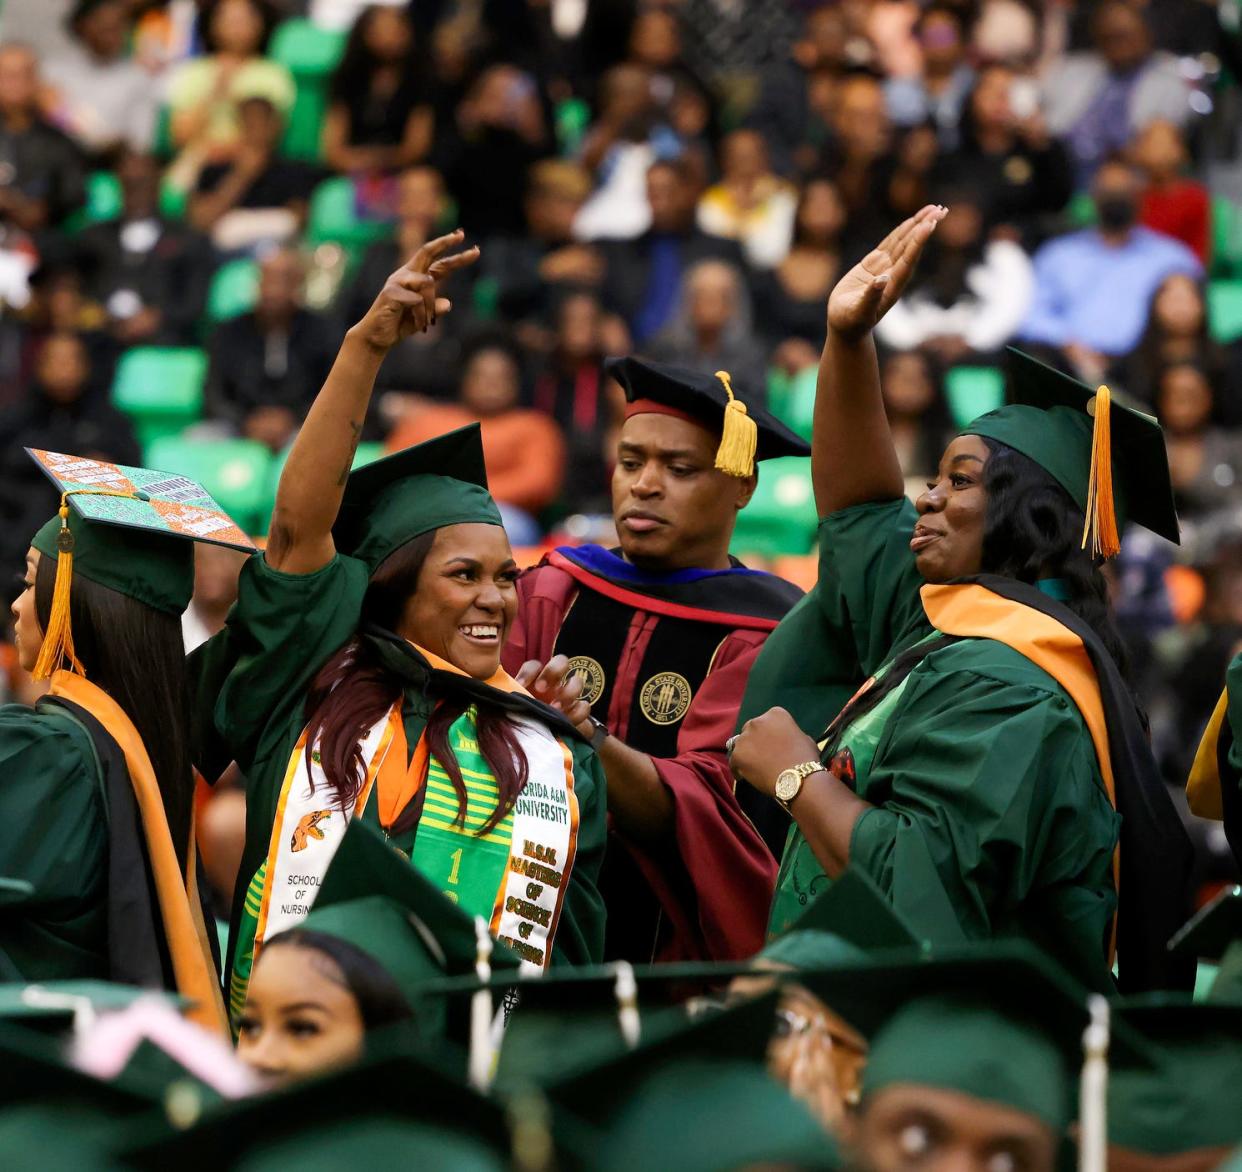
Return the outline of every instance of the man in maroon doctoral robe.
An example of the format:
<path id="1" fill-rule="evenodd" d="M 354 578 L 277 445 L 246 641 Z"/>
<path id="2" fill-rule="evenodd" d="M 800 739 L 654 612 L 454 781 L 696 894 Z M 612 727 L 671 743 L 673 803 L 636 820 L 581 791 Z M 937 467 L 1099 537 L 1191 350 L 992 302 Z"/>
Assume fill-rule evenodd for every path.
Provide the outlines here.
<path id="1" fill-rule="evenodd" d="M 749 669 L 771 630 L 801 595 L 797 588 L 769 573 L 747 569 L 728 554 L 736 516 L 755 492 L 754 460 L 809 453 L 807 444 L 764 410 L 735 403 L 730 381 L 628 358 L 609 360 L 608 371 L 624 388 L 628 405 L 611 489 L 620 548 L 560 547 L 519 579 L 520 610 L 504 653 L 505 668 L 531 681 L 538 665 L 563 655 L 592 707 L 595 743 L 607 774 L 611 835 L 600 883 L 608 911 L 605 957 L 635 962 L 742 958 L 761 948 L 787 817 L 767 798 L 743 810 L 727 761 L 724 743 L 734 731 Z M 546 674 L 531 683 L 537 697 L 553 698 Z"/>

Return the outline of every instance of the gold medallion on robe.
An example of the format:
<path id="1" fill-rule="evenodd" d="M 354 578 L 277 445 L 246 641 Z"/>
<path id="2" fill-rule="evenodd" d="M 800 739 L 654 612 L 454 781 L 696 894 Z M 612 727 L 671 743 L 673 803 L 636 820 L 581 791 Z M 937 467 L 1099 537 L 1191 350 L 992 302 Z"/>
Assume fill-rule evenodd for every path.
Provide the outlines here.
<path id="1" fill-rule="evenodd" d="M 569 670 L 566 679 L 578 676 L 582 679 L 583 690 L 580 698 L 591 705 L 598 701 L 603 692 L 606 680 L 604 671 L 599 662 L 588 656 L 575 656 L 569 659 Z"/>
<path id="2" fill-rule="evenodd" d="M 674 672 L 661 672 L 653 676 L 643 685 L 639 697 L 640 708 L 648 720 L 657 725 L 670 725 L 682 719 L 690 706 L 692 695 L 691 686 L 684 676 Z"/>

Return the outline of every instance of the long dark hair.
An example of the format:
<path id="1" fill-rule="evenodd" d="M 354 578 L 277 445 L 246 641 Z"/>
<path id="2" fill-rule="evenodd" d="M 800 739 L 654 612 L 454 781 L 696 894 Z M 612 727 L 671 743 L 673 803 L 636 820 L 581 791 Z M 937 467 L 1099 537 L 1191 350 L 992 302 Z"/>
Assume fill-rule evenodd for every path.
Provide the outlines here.
<path id="1" fill-rule="evenodd" d="M 990 454 L 981 477 L 987 498 L 980 571 L 1032 584 L 1042 579 L 1061 579 L 1068 595 L 1063 604 L 1088 624 L 1125 677 L 1128 667 L 1127 654 L 1110 612 L 1105 579 L 1089 554 L 1081 548 L 1084 514 L 1061 486 L 1041 466 L 1009 446 L 982 436 Z M 898 654 L 882 679 L 849 703 L 829 726 L 825 755 L 826 759 L 838 750 L 841 730 L 873 708 L 929 654 L 959 640 L 955 636 L 946 636 L 931 643 L 921 642 Z"/>
<path id="2" fill-rule="evenodd" d="M 316 951 L 329 958 L 340 972 L 345 986 L 356 1002 L 364 1027 L 367 1032 L 413 1019 L 411 1006 L 392 976 L 367 953 L 346 941 L 328 934 L 306 929 L 292 929 L 278 934 L 265 943 L 263 953 L 281 946 Z"/>
<path id="3" fill-rule="evenodd" d="M 190 842 L 194 785 L 189 744 L 190 704 L 181 619 L 79 575 L 74 576 L 70 609 L 75 651 L 91 681 L 101 688 L 125 711 L 142 739 L 155 773 L 178 860 L 184 870 Z M 58 560 L 46 556 L 39 559 L 35 582 L 36 613 L 42 630 L 48 628 Z"/>
<path id="4" fill-rule="evenodd" d="M 369 29 L 383 5 L 371 3 L 361 11 L 350 31 L 340 60 L 329 82 L 329 102 L 349 104 L 360 101 L 371 89 L 372 74 L 381 63 L 367 44 Z M 424 58 L 414 22 L 410 20 L 411 33 L 410 50 L 405 60 L 400 63 L 402 78 L 399 92 L 404 97 L 411 97 Z M 405 9 L 400 9 L 401 14 L 406 15 Z"/>
<path id="5" fill-rule="evenodd" d="M 343 648 L 317 673 L 307 696 L 306 709 L 308 724 L 306 747 L 308 769 L 312 752 L 318 750 L 321 766 L 340 809 L 352 809 L 364 784 L 365 771 L 360 742 L 403 693 L 403 682 L 385 667 L 367 640 L 353 640 Z M 362 622 L 396 632 L 407 602 L 417 589 L 419 576 L 436 538 L 433 530 L 401 546 L 383 561 L 372 576 L 362 606 Z M 528 762 L 518 742 L 516 729 L 505 713 L 481 703 L 476 705 L 475 720 L 479 750 L 492 769 L 499 792 L 498 803 L 478 835 L 488 834 L 509 812 L 528 780 Z M 467 804 L 466 786 L 449 737 L 450 728 L 468 706 L 460 700 L 440 700 L 428 718 L 425 732 L 430 753 L 451 779 L 459 803 L 458 824 L 464 826 Z M 402 834 L 416 824 L 422 805 L 417 798 L 390 829 Z"/>

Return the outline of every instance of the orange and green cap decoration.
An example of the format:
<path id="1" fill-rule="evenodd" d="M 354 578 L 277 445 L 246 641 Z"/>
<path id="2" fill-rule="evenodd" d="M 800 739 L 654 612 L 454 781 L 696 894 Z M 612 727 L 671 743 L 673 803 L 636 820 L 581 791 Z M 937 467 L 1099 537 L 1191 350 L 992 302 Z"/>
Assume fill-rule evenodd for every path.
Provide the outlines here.
<path id="1" fill-rule="evenodd" d="M 42 680 L 63 666 L 81 675 L 86 673 L 74 650 L 71 614 L 72 585 L 75 575 L 121 593 L 161 612 L 180 615 L 190 603 L 194 579 L 193 541 L 203 541 L 251 552 L 256 547 L 200 484 L 183 476 L 30 448 L 25 450 L 54 483 L 61 495 L 59 512 L 36 532 L 30 544 L 43 556 L 57 560 L 52 606 L 34 676 Z"/>

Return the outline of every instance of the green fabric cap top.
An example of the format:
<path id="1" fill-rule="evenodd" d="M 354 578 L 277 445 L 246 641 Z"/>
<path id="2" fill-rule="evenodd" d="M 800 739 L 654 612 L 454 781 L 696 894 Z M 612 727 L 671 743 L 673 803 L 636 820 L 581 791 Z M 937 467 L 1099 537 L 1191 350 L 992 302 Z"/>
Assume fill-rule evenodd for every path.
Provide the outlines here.
<path id="1" fill-rule="evenodd" d="M 415 538 L 439 528 L 462 523 L 502 524 L 500 512 L 489 493 L 479 424 L 471 424 L 362 467 L 349 475 L 333 535 L 337 550 L 366 562 L 372 572 L 394 551 Z"/>
<path id="2" fill-rule="evenodd" d="M 1232 944 L 1242 941 L 1242 885 L 1234 885 L 1224 889 L 1200 910 L 1177 932 L 1168 944 L 1172 950 L 1210 959 L 1217 959 L 1224 956 Z"/>
<path id="3" fill-rule="evenodd" d="M 1039 1119 L 1058 1133 L 1070 1123 L 1073 1076 L 1059 1047 L 1039 1025 L 1014 1017 L 970 996 L 946 995 L 922 998 L 898 1012 L 873 1038 L 863 1079 L 863 1099 L 897 1083 L 938 1087 L 1007 1106 Z"/>
<path id="4" fill-rule="evenodd" d="M 68 522 L 73 538 L 73 574 L 111 589 L 160 611 L 180 616 L 188 606 L 194 589 L 194 559 L 192 543 L 150 530 L 126 528 L 76 515 L 71 507 Z M 57 561 L 61 520 L 57 515 L 41 527 L 30 544 L 44 557 Z"/>
<path id="5" fill-rule="evenodd" d="M 1008 384 L 1011 403 L 976 419 L 961 432 L 1002 442 L 1037 463 L 1064 488 L 1080 509 L 1087 510 L 1093 441 L 1095 389 L 1011 347 Z M 1154 418 L 1122 405 L 1113 397 L 1110 414 L 1112 479 L 1118 530 L 1130 520 L 1177 544 L 1180 538 L 1162 429 Z"/>

